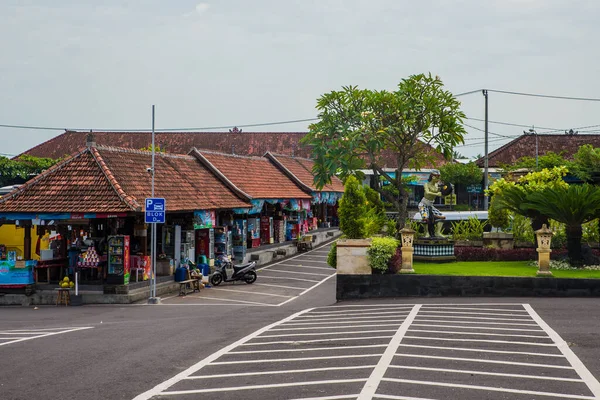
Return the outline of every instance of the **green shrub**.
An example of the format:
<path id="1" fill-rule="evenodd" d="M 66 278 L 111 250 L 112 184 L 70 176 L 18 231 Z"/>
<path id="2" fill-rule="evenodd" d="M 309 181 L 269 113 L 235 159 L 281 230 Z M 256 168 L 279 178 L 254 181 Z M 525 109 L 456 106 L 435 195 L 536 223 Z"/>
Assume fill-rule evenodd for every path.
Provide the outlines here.
<path id="1" fill-rule="evenodd" d="M 475 217 L 469 217 L 468 219 L 464 220 L 457 221 L 452 223 L 452 238 L 455 240 L 482 240 L 485 227 L 488 223 L 487 221 L 482 221 Z"/>
<path id="2" fill-rule="evenodd" d="M 361 239 L 365 237 L 365 222 L 366 212 L 365 208 L 367 201 L 362 187 L 357 179 L 353 176 L 349 176 L 346 180 L 344 194 L 340 200 L 338 212 L 340 223 L 340 230 L 350 239 Z"/>
<path id="3" fill-rule="evenodd" d="M 387 219 L 384 213 L 379 211 L 376 207 L 367 207 L 364 219 L 364 225 L 365 237 L 370 237 L 381 232 L 383 227 L 385 224 Z"/>
<path id="4" fill-rule="evenodd" d="M 554 232 L 552 236 L 551 243 L 551 247 L 554 249 L 562 248 L 566 247 L 567 241 L 566 228 L 565 224 L 551 219 L 549 221 L 550 225 L 549 228 Z"/>
<path id="5" fill-rule="evenodd" d="M 334 241 L 331 245 L 331 247 L 327 257 L 327 264 L 332 267 L 335 268 L 337 267 L 337 241 Z"/>
<path id="6" fill-rule="evenodd" d="M 497 200 L 495 196 L 492 196 L 491 203 L 488 212 L 488 221 L 490 225 L 494 227 L 499 228 L 504 231 L 510 226 L 510 214 L 508 210 L 499 208 L 496 204 Z"/>
<path id="7" fill-rule="evenodd" d="M 405 222 L 405 227 L 411 229 L 415 231 L 415 240 L 424 236 L 424 229 L 425 225 L 419 221 L 417 221 L 407 218 Z"/>
<path id="8" fill-rule="evenodd" d="M 452 206 L 453 210 L 456 211 L 468 211 L 472 208 L 467 204 L 459 203 L 461 204 L 456 204 Z"/>
<path id="9" fill-rule="evenodd" d="M 596 243 L 600 241 L 599 226 L 599 219 L 594 220 L 589 222 L 582 225 L 583 232 L 582 237 L 582 242 L 589 243 Z"/>
<path id="10" fill-rule="evenodd" d="M 373 271 L 376 271 L 380 273 L 385 273 L 388 269 L 388 263 L 392 257 L 396 254 L 396 250 L 399 245 L 399 241 L 393 238 L 387 237 L 376 237 L 372 239 L 371 247 L 367 251 L 369 263 Z"/>
<path id="11" fill-rule="evenodd" d="M 534 236 L 533 230 L 531 226 L 531 222 L 530 218 L 517 214 L 512 214 L 512 225 L 510 229 L 512 231 L 514 240 L 532 243 L 535 241 Z"/>

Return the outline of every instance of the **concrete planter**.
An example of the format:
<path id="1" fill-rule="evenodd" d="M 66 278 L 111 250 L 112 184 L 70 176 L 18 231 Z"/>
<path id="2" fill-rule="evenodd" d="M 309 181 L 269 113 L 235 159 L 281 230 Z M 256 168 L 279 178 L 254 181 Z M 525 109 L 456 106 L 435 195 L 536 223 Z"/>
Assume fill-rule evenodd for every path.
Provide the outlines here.
<path id="1" fill-rule="evenodd" d="M 371 267 L 369 266 L 367 252 L 371 245 L 371 239 L 342 239 L 337 242 L 337 274 L 348 275 L 371 275 L 372 273 Z"/>
<path id="2" fill-rule="evenodd" d="M 498 232 L 483 232 L 483 245 L 501 249 L 514 249 L 514 239 L 512 233 Z"/>

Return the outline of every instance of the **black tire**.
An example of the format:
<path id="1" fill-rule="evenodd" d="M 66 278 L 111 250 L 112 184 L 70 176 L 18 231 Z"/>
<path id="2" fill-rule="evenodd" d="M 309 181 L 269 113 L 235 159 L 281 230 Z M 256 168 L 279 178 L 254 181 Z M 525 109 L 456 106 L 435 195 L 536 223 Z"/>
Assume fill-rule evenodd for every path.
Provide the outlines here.
<path id="1" fill-rule="evenodd" d="M 219 272 L 215 273 L 211 276 L 210 281 L 213 286 L 217 286 L 223 282 L 223 276 Z"/>
<path id="2" fill-rule="evenodd" d="M 257 276 L 256 272 L 252 271 L 250 271 L 244 275 L 244 280 L 247 284 L 251 284 L 255 282 L 257 278 Z"/>

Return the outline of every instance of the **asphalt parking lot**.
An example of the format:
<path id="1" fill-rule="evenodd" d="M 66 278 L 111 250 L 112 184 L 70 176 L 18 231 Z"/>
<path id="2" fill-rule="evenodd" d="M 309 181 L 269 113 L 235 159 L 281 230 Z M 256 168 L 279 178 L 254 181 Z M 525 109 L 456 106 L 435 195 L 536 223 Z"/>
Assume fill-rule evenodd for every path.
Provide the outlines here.
<path id="1" fill-rule="evenodd" d="M 181 305 L 216 305 L 221 304 L 247 306 L 273 306 L 278 307 L 288 303 L 309 292 L 329 279 L 335 277 L 335 270 L 327 265 L 326 260 L 330 245 L 325 245 L 308 252 L 300 254 L 291 258 L 256 269 L 258 277 L 256 282 L 249 285 L 243 282 L 225 282 L 216 287 L 207 287 L 198 292 L 182 296 L 175 295 L 164 297 L 161 303 L 172 306 Z"/>
<path id="2" fill-rule="evenodd" d="M 322 400 L 345 399 L 397 399 L 401 400 L 494 399 L 600 399 L 600 383 L 573 352 L 568 345 L 538 314 L 530 304 L 492 302 L 444 304 L 425 303 L 407 304 L 391 302 L 387 304 L 343 304 L 304 310 L 263 328 L 207 357 L 152 389 L 139 395 L 136 399 L 230 399 L 301 399 Z"/>

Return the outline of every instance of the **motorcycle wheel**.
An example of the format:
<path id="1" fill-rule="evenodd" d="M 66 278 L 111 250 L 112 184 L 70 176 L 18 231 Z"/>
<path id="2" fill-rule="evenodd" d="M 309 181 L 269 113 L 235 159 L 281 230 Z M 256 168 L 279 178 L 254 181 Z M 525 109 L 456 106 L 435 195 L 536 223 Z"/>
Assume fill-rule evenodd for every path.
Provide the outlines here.
<path id="1" fill-rule="evenodd" d="M 223 277 L 220 273 L 216 273 L 211 276 L 210 281 L 213 286 L 217 286 L 222 283 L 223 279 Z"/>
<path id="2" fill-rule="evenodd" d="M 257 278 L 257 276 L 256 272 L 252 271 L 250 271 L 244 275 L 244 280 L 247 284 L 251 284 L 255 282 Z"/>

